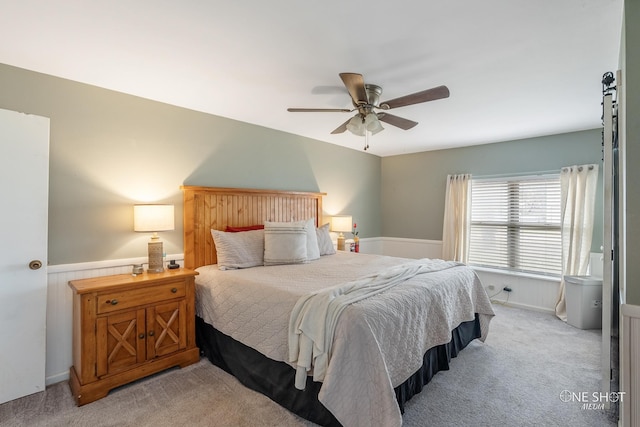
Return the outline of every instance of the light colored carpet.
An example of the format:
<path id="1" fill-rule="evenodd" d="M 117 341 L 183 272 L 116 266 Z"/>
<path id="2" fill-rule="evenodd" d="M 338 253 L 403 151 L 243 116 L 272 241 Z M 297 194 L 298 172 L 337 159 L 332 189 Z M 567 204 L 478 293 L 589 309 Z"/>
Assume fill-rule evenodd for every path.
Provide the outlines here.
<path id="1" fill-rule="evenodd" d="M 496 312 L 486 344 L 475 340 L 452 362 L 450 371 L 439 372 L 421 393 L 408 402 L 404 419 L 404 426 L 615 426 L 605 411 L 584 409 L 579 402 L 562 403 L 560 393 L 564 390 L 593 393 L 599 390 L 600 331 L 583 331 L 569 326 L 552 315 L 496 305 Z M 204 359 L 184 369 L 172 369 L 112 391 L 106 398 L 81 407 L 76 407 L 66 382 L 52 385 L 45 391 L 0 405 L 0 425 L 5 426 L 220 426 L 309 426 L 313 425 L 292 414 L 267 398 L 240 385 L 237 380 Z"/>
<path id="2" fill-rule="evenodd" d="M 582 403 L 574 402 L 565 403 L 559 398 L 562 391 L 594 393 L 601 391 L 600 380 L 601 330 L 579 330 L 559 320 L 554 315 L 493 304 L 497 315 L 492 321 L 486 343 L 474 341 L 454 359 L 450 370 L 438 373 L 421 393 L 408 402 L 403 425 L 416 427 L 425 425 L 444 426 L 548 426 L 578 427 L 595 426 L 601 427 L 617 425 L 604 410 L 582 409 Z"/>

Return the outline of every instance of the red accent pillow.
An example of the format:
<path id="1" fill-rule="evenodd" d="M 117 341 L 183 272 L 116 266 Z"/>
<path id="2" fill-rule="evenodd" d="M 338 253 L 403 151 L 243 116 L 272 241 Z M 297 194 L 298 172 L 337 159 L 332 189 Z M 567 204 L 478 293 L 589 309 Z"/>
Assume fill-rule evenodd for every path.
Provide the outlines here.
<path id="1" fill-rule="evenodd" d="M 225 231 L 228 232 L 242 232 L 247 231 L 264 229 L 264 225 L 253 225 L 249 226 L 237 227 L 227 226 Z"/>

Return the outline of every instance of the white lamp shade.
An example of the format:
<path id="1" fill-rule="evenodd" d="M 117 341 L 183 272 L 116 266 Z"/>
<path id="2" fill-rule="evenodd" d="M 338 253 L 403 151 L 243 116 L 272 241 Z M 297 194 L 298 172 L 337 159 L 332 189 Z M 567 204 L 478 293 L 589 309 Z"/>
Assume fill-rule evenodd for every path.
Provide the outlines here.
<path id="1" fill-rule="evenodd" d="M 364 136 L 366 129 L 363 120 L 362 115 L 358 114 L 349 121 L 346 126 L 349 131 L 353 134 L 359 136 Z"/>
<path id="2" fill-rule="evenodd" d="M 348 215 L 340 215 L 331 217 L 331 231 L 343 233 L 344 232 L 352 232 L 352 216 Z"/>
<path id="3" fill-rule="evenodd" d="M 375 113 L 371 113 L 366 116 L 364 122 L 366 129 L 374 135 L 383 130 L 385 130 L 384 129 Z"/>
<path id="4" fill-rule="evenodd" d="M 175 229 L 174 218 L 174 205 L 134 205 L 134 231 L 139 232 L 152 232 L 173 230 Z"/>

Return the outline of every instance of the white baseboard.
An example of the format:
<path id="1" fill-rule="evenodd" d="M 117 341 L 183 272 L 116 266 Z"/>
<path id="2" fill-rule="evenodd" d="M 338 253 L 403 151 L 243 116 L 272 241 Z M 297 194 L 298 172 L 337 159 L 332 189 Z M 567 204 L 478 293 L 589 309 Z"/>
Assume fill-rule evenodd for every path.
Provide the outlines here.
<path id="1" fill-rule="evenodd" d="M 70 380 L 69 379 L 69 370 L 66 371 L 61 373 L 59 373 L 56 375 L 50 375 L 52 376 L 47 375 L 45 379 L 45 385 L 47 386 L 61 382 Z"/>
<path id="2" fill-rule="evenodd" d="M 533 311 L 541 312 L 549 314 L 555 314 L 555 310 L 531 305 L 527 304 L 518 303 L 514 303 L 509 301 L 503 300 L 491 299 L 492 304 L 501 304 L 508 307 L 520 308 Z"/>

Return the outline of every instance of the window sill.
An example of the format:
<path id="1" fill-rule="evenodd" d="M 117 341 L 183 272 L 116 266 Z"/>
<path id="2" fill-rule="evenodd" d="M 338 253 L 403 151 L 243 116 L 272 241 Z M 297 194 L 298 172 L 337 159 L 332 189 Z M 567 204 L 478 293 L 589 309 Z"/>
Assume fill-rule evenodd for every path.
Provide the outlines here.
<path id="1" fill-rule="evenodd" d="M 488 268 L 487 267 L 469 266 L 476 271 L 480 271 L 495 274 L 499 274 L 509 276 L 521 277 L 552 282 L 559 283 L 562 278 L 558 277 L 544 275 L 529 273 Z"/>

